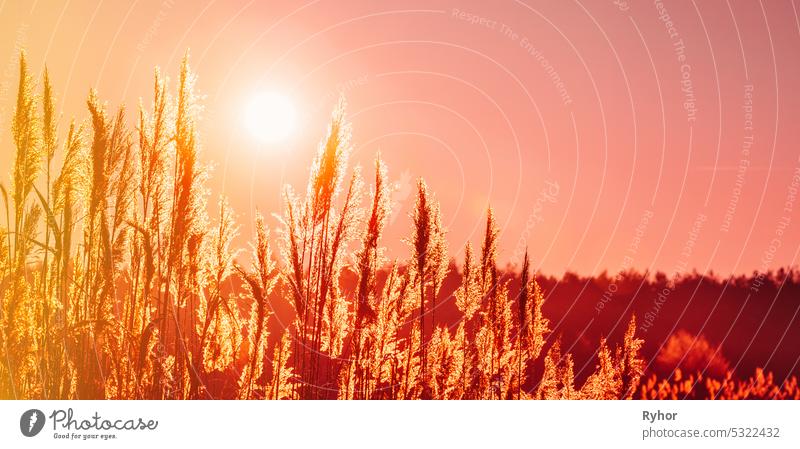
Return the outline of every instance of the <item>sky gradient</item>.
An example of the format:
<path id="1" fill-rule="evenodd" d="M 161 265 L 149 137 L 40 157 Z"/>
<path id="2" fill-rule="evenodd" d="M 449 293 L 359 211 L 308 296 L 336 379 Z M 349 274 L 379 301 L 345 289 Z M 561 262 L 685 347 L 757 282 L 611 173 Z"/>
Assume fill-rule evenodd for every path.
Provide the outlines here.
<path id="1" fill-rule="evenodd" d="M 500 261 L 518 262 L 527 245 L 536 268 L 556 275 L 568 270 L 589 274 L 624 269 L 742 273 L 796 265 L 800 241 L 797 191 L 800 186 L 800 94 L 800 63 L 796 53 L 800 40 L 797 6 L 793 1 L 537 2 L 422 1 L 388 2 L 360 1 L 258 1 L 132 1 L 0 2 L 0 179 L 8 184 L 13 152 L 9 131 L 17 80 L 17 49 L 25 48 L 36 76 L 48 65 L 61 113 L 62 132 L 71 117 L 85 119 L 85 97 L 92 86 L 111 109 L 125 103 L 132 118 L 140 98 L 149 106 L 155 65 L 174 80 L 181 58 L 188 49 L 205 107 L 200 131 L 204 159 L 215 167 L 209 184 L 213 198 L 227 194 L 243 225 L 241 240 L 251 238 L 253 211 L 279 212 L 281 186 L 287 182 L 303 190 L 310 163 L 340 91 L 347 97 L 353 129 L 354 159 L 371 178 L 371 162 L 380 150 L 398 187 L 385 240 L 390 257 L 407 258 L 408 250 L 400 238 L 409 235 L 414 179 L 423 176 L 440 201 L 451 253 L 460 260 L 466 240 L 479 245 L 487 205 L 494 207 L 502 231 Z M 299 114 L 297 132 L 281 144 L 261 144 L 241 126 L 247 98 L 265 90 L 281 92 L 291 98 Z"/>

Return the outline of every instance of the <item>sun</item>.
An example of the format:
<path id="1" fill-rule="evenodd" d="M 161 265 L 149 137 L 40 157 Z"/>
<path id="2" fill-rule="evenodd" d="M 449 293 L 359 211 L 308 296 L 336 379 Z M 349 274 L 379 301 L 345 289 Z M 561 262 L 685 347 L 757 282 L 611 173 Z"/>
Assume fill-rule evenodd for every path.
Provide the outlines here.
<path id="1" fill-rule="evenodd" d="M 296 126 L 296 110 L 290 98 L 278 92 L 261 92 L 252 96 L 247 103 L 244 116 L 244 125 L 253 137 L 262 143 L 275 143 L 284 141 L 292 135 Z"/>

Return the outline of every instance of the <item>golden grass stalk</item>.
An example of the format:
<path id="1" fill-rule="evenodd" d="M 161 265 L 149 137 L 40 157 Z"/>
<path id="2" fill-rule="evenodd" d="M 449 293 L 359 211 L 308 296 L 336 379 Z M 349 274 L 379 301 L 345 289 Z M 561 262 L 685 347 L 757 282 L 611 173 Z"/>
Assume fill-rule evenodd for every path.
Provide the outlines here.
<path id="1" fill-rule="evenodd" d="M 277 281 L 276 270 L 276 264 L 273 260 L 269 240 L 269 231 L 266 226 L 262 214 L 256 214 L 256 242 L 252 246 L 253 265 L 249 272 L 236 265 L 237 270 L 245 281 L 245 287 L 249 294 L 252 302 L 248 324 L 248 361 L 240 376 L 239 381 L 240 399 L 252 399 L 255 393 L 263 394 L 267 392 L 259 383 L 263 375 L 266 358 L 268 339 L 269 335 L 267 323 L 272 312 L 268 303 L 268 297 L 271 293 Z M 283 353 L 283 347 L 278 355 L 282 358 L 288 355 Z"/>
<path id="2" fill-rule="evenodd" d="M 431 395 L 427 388 L 427 364 L 426 331 L 425 321 L 426 315 L 427 293 L 430 289 L 430 296 L 431 308 L 435 310 L 435 301 L 443 279 L 447 272 L 447 244 L 444 236 L 445 232 L 441 224 L 439 205 L 430 195 L 424 180 L 419 179 L 417 183 L 417 193 L 415 205 L 412 215 L 413 226 L 410 241 L 412 251 L 410 264 L 419 297 L 419 312 L 418 316 L 419 328 L 418 348 L 420 364 L 421 385 L 424 390 L 421 395 L 426 398 Z M 432 316 L 431 321 L 435 324 Z"/>
<path id="3" fill-rule="evenodd" d="M 87 100 L 91 129 L 84 137 L 83 127 L 71 122 L 63 147 L 64 161 L 59 172 L 50 172 L 59 144 L 54 94 L 47 70 L 44 75 L 40 117 L 24 54 L 20 56 L 20 80 L 12 130 L 16 152 L 10 195 L 0 183 L 7 218 L 0 242 L 0 350 L 0 396 L 22 398 L 209 398 L 217 394 L 238 398 L 478 399 L 483 398 L 632 398 L 643 377 L 642 340 L 636 337 L 633 317 L 621 344 L 612 351 L 604 339 L 599 344 L 596 369 L 579 389 L 574 385 L 573 360 L 555 341 L 545 353 L 541 375 L 532 369 L 545 350 L 550 323 L 543 313 L 544 293 L 534 277 L 526 254 L 516 304 L 509 296 L 509 283 L 497 269 L 498 226 L 489 208 L 479 260 L 468 243 L 455 304 L 464 317 L 455 330 L 436 321 L 437 301 L 449 268 L 448 247 L 438 204 L 422 178 L 417 183 L 408 261 L 382 273 L 386 261 L 381 241 L 389 212 L 390 187 L 385 163 L 377 157 L 373 191 L 367 206 L 362 205 L 363 184 L 358 167 L 348 172 L 351 132 L 341 99 L 315 157 L 303 198 L 286 186 L 278 231 L 280 255 L 273 261 L 269 231 L 264 218 L 257 214 L 249 269 L 238 266 L 235 242 L 239 230 L 227 200 L 219 200 L 219 221 L 211 225 L 207 216 L 205 180 L 198 135 L 199 106 L 187 57 L 182 62 L 176 96 L 169 96 L 166 79 L 156 70 L 151 109 L 139 108 L 135 144 L 122 108 L 110 117 L 93 90 Z M 692 383 L 648 379 L 642 395 L 652 397 L 697 394 L 697 383 L 720 397 L 798 397 L 796 379 L 779 388 L 768 374 L 757 373 L 749 387 L 735 381 L 692 377 Z M 294 309 L 294 322 L 270 349 L 270 297 L 282 296 Z M 239 299 L 250 304 L 246 322 L 239 314 Z M 46 189 L 41 193 L 34 184 L 44 171 Z M 357 278 L 352 288 L 342 279 L 345 272 Z M 242 290 L 230 282 L 236 277 L 242 281 Z M 39 202 L 28 199 L 33 190 Z"/>

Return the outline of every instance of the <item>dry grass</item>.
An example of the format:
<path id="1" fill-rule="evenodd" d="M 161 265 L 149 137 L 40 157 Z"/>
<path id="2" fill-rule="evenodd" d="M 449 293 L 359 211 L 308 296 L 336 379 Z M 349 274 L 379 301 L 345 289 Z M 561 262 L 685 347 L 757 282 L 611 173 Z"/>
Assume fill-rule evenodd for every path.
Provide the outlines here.
<path id="1" fill-rule="evenodd" d="M 248 267 L 240 266 L 235 241 L 240 229 L 226 200 L 220 198 L 214 220 L 207 215 L 206 172 L 199 149 L 197 96 L 194 91 L 195 76 L 184 58 L 174 95 L 167 80 L 156 70 L 151 107 L 140 106 L 135 129 L 129 128 L 123 109 L 110 116 L 94 91 L 87 98 L 88 123 L 72 122 L 60 145 L 55 97 L 45 71 L 40 105 L 23 55 L 20 60 L 18 99 L 11 129 L 16 152 L 10 192 L 1 186 L 6 218 L 0 243 L 0 314 L 0 397 L 35 399 L 144 399 L 229 397 L 243 399 L 341 398 L 346 399 L 605 399 L 693 395 L 699 384 L 718 397 L 797 397 L 796 383 L 776 388 L 770 376 L 761 373 L 747 385 L 728 380 L 641 380 L 643 365 L 633 317 L 621 347 L 611 349 L 605 340 L 600 341 L 596 369 L 581 386 L 575 385 L 572 356 L 562 353 L 557 341 L 544 352 L 551 325 L 543 313 L 544 294 L 524 257 L 521 288 L 516 292 L 497 270 L 498 228 L 490 208 L 479 255 L 467 244 L 455 301 L 463 319 L 452 329 L 435 319 L 443 281 L 452 266 L 439 206 L 423 179 L 418 180 L 415 207 L 410 217 L 409 258 L 389 261 L 381 244 L 392 190 L 386 165 L 378 157 L 369 196 L 359 169 L 347 170 L 351 134 L 342 100 L 334 110 L 327 133 L 320 143 L 304 195 L 287 186 L 275 241 L 263 217 L 257 214 Z M 295 317 L 286 329 L 274 329 L 271 299 L 277 296 L 292 307 Z M 342 287 L 345 270 L 357 279 L 351 292 Z M 60 170 L 52 167 L 59 146 L 64 149 Z"/>
<path id="2" fill-rule="evenodd" d="M 654 374 L 646 379 L 640 387 L 639 398 L 644 399 L 724 399 L 729 400 L 752 399 L 800 399 L 800 388 L 796 377 L 791 377 L 781 382 L 777 382 L 771 373 L 767 373 L 759 368 L 749 379 L 739 380 L 733 378 L 733 373 L 729 371 L 723 378 L 716 378 L 698 373 L 685 376 L 681 370 L 677 368 L 669 379 L 658 379 Z"/>

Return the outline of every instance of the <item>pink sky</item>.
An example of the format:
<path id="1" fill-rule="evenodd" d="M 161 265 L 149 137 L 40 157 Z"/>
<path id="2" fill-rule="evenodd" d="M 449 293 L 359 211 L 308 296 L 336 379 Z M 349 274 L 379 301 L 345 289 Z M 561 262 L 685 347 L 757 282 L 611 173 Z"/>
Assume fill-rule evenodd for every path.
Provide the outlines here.
<path id="1" fill-rule="evenodd" d="M 0 2 L 0 179 L 8 183 L 13 151 L 9 123 L 17 81 L 15 47 L 26 47 L 32 68 L 38 75 L 47 61 L 63 113 L 62 130 L 71 116 L 85 118 L 84 101 L 90 86 L 112 107 L 127 104 L 132 118 L 140 97 L 149 105 L 154 65 L 175 77 L 180 58 L 188 48 L 206 108 L 201 129 L 205 159 L 216 166 L 210 184 L 213 199 L 222 192 L 230 197 L 243 225 L 243 241 L 251 236 L 253 210 L 278 211 L 280 186 L 286 182 L 303 189 L 309 165 L 339 90 L 345 92 L 353 125 L 354 161 L 368 168 L 379 148 L 400 188 L 394 197 L 397 211 L 385 238 L 392 258 L 408 256 L 401 238 L 409 233 L 413 180 L 422 175 L 440 199 L 452 253 L 460 259 L 464 242 L 478 243 L 486 206 L 491 203 L 503 228 L 501 260 L 514 260 L 526 244 L 539 268 L 546 273 L 615 271 L 628 266 L 670 271 L 682 266 L 726 274 L 797 264 L 799 205 L 791 194 L 798 189 L 800 114 L 800 24 L 792 1 L 568 2 L 372 1 L 260 2 L 167 0 L 130 2 Z M 248 96 L 264 90 L 280 91 L 291 97 L 299 114 L 298 132 L 281 145 L 261 145 L 241 127 L 241 119 Z"/>

